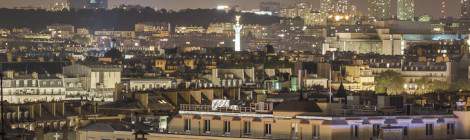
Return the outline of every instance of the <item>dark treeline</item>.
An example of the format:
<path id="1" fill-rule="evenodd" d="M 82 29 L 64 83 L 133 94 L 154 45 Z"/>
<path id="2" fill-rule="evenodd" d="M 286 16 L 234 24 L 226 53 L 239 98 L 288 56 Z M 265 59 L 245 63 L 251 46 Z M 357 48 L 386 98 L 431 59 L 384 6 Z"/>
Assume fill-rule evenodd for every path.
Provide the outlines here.
<path id="1" fill-rule="evenodd" d="M 157 23 L 161 22 L 170 23 L 173 25 L 194 25 L 207 27 L 210 23 L 219 22 L 234 22 L 234 17 L 236 13 L 232 11 L 228 12 L 223 11 L 219 11 L 215 9 L 189 9 L 177 11 L 169 11 L 164 9 L 156 11 L 151 8 L 145 8 L 141 9 L 134 9 L 90 10 L 67 10 L 55 12 L 43 10 L 31 10 L 9 9 L 0 9 L 0 27 L 3 28 L 28 27 L 36 31 L 44 29 L 48 25 L 57 23 L 62 24 L 70 24 L 79 27 L 86 27 L 93 30 L 98 29 L 132 30 L 135 23 L 142 22 L 152 22 Z M 268 25 L 279 22 L 279 18 L 274 16 L 263 16 L 247 13 L 243 13 L 243 24 L 253 24 Z"/>

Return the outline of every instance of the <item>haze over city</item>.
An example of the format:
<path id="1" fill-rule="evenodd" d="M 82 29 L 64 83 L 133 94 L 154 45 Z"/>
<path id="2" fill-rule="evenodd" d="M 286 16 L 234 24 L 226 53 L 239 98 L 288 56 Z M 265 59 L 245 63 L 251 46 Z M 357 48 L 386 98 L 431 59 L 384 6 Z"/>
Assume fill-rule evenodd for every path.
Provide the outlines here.
<path id="1" fill-rule="evenodd" d="M 235 140 L 258 139 L 293 140 L 441 140 L 470 139 L 470 0 L 0 0 L 0 140 Z"/>
<path id="2" fill-rule="evenodd" d="M 162 8 L 169 9 L 174 9 L 174 10 L 190 8 L 214 8 L 219 5 L 239 5 L 243 8 L 248 9 L 254 8 L 258 8 L 258 3 L 264 1 L 272 1 L 279 2 L 285 6 L 294 4 L 300 0 L 109 0 L 110 7 L 116 7 L 122 4 L 127 4 L 147 6 L 160 9 Z M 59 2 L 67 2 L 64 0 L 0 0 L 1 5 L 0 6 L 1 7 L 11 8 L 16 7 L 35 6 L 48 7 L 54 3 Z M 416 9 L 417 15 L 429 14 L 435 17 L 441 16 L 440 14 L 441 4 L 441 0 L 416 0 Z M 448 16 L 452 16 L 454 17 L 459 16 L 460 4 L 459 5 L 460 0 L 446 0 L 447 4 Z M 367 0 L 351 0 L 352 3 L 358 7 L 361 12 L 367 13 Z M 315 8 L 319 8 L 320 2 L 319 0 L 303 0 L 312 3 Z"/>

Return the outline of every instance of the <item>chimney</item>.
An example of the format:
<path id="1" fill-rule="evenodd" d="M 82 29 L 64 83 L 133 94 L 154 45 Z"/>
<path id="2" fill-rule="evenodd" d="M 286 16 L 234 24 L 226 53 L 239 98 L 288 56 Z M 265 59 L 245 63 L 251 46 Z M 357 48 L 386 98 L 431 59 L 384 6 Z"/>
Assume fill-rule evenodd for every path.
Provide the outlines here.
<path id="1" fill-rule="evenodd" d="M 57 104 L 57 109 L 56 110 L 58 111 L 58 115 L 66 116 L 65 115 L 65 103 L 66 102 L 62 101 L 58 103 Z"/>
<path id="2" fill-rule="evenodd" d="M 16 115 L 17 119 L 15 120 L 20 120 L 21 118 L 20 105 L 16 106 L 16 111 L 17 117 Z"/>
<path id="3" fill-rule="evenodd" d="M 51 113 L 51 115 L 55 117 L 57 113 L 56 112 L 56 103 L 54 100 L 53 102 L 45 103 L 45 106 L 47 110 Z"/>
<path id="4" fill-rule="evenodd" d="M 98 102 L 94 102 L 93 104 L 92 102 L 93 112 L 95 115 L 98 111 Z"/>
<path id="5" fill-rule="evenodd" d="M 38 79 L 38 73 L 37 72 L 33 72 L 32 75 L 33 80 L 34 79 Z"/>
<path id="6" fill-rule="evenodd" d="M 406 115 L 412 115 L 413 114 L 412 105 L 413 104 L 405 104 L 405 109 Z"/>
<path id="7" fill-rule="evenodd" d="M 7 55 L 7 62 L 13 62 L 13 54 L 10 52 L 8 52 Z"/>
<path id="8" fill-rule="evenodd" d="M 35 109 L 33 108 L 35 108 L 34 104 L 32 104 L 28 106 L 28 112 L 29 118 L 34 119 L 35 117 L 34 118 Z"/>
<path id="9" fill-rule="evenodd" d="M 4 71 L 4 73 L 2 73 L 6 76 L 4 77 L 8 79 L 13 79 L 14 77 L 14 73 L 15 75 L 14 71 Z"/>
<path id="10" fill-rule="evenodd" d="M 43 117 L 42 116 L 42 103 L 38 103 L 34 105 L 35 107 L 35 111 L 34 109 L 35 113 L 33 113 L 38 115 L 34 115 L 38 117 L 37 118 Z"/>

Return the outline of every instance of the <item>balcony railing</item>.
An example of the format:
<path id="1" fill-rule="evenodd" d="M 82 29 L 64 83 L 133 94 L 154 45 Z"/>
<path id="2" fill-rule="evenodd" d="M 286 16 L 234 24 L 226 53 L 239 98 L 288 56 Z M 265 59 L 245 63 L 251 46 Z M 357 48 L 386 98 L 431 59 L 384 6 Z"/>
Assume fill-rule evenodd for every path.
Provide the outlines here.
<path id="1" fill-rule="evenodd" d="M 181 104 L 180 107 L 180 111 L 192 111 L 211 112 L 218 112 L 237 113 L 247 113 L 266 112 L 271 112 L 272 110 L 268 107 L 260 107 L 255 104 L 253 104 L 248 107 L 244 107 L 236 105 L 229 107 L 218 107 L 217 109 L 213 109 L 210 105 L 199 105 L 185 104 Z"/>

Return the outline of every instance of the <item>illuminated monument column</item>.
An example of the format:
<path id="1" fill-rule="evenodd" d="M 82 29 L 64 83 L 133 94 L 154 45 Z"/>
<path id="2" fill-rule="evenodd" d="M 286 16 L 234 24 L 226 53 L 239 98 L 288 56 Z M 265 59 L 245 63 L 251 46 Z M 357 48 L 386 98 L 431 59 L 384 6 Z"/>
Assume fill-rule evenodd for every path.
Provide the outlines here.
<path id="1" fill-rule="evenodd" d="M 236 24 L 234 25 L 235 35 L 235 51 L 241 51 L 241 30 L 243 27 L 244 26 L 240 25 L 240 18 L 241 18 L 240 16 L 236 16 Z"/>
<path id="2" fill-rule="evenodd" d="M 466 39 L 467 47 L 467 54 L 470 54 L 470 35 L 469 33 L 467 40 Z"/>

